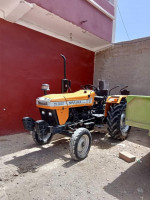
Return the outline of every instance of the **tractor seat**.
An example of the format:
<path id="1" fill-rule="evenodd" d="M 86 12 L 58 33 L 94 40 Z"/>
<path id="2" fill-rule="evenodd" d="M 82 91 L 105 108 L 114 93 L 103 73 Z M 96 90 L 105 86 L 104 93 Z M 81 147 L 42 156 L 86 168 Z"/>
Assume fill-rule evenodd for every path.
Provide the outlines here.
<path id="1" fill-rule="evenodd" d="M 126 90 L 121 90 L 121 95 L 130 95 L 130 91 Z"/>

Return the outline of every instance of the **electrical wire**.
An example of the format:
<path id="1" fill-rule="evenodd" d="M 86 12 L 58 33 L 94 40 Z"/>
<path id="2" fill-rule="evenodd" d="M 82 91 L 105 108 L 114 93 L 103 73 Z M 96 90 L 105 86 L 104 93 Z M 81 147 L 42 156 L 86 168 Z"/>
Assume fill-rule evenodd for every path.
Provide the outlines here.
<path id="1" fill-rule="evenodd" d="M 122 22 L 127 36 L 130 41 L 130 38 L 126 27 L 121 13 L 119 6 L 117 4 L 117 6 L 121 19 Z"/>

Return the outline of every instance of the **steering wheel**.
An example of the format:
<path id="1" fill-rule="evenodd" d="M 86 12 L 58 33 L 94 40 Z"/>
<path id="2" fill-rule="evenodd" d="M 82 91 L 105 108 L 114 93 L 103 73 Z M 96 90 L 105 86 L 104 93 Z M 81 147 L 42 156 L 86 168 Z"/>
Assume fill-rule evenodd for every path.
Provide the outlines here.
<path id="1" fill-rule="evenodd" d="M 86 90 L 92 90 L 97 91 L 98 90 L 97 87 L 91 84 L 85 84 L 87 85 L 83 85 L 80 87 Z"/>

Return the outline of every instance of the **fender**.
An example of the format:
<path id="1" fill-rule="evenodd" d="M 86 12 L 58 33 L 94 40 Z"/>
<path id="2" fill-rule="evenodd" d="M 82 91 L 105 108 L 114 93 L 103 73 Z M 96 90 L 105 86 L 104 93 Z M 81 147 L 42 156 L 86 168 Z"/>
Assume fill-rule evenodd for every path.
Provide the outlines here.
<path id="1" fill-rule="evenodd" d="M 108 113 L 109 110 L 111 105 L 114 104 L 120 104 L 120 103 L 122 100 L 127 98 L 127 95 L 115 95 L 111 96 L 108 96 L 106 102 L 105 111 L 104 112 L 104 116 L 107 117 Z"/>

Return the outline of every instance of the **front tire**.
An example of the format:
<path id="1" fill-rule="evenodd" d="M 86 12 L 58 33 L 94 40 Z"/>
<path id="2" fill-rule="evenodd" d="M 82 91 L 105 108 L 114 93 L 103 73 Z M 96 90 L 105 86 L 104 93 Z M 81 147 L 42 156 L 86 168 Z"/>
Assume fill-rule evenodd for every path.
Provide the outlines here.
<path id="1" fill-rule="evenodd" d="M 46 133 L 42 136 L 44 137 L 40 137 L 37 133 L 36 131 L 32 131 L 32 137 L 34 142 L 39 145 L 44 145 L 50 143 L 50 142 L 52 138 L 53 134 L 49 132 L 44 132 Z"/>
<path id="2" fill-rule="evenodd" d="M 109 111 L 108 114 L 107 120 L 108 130 L 110 136 L 115 139 L 121 140 L 125 140 L 127 138 L 130 131 L 131 127 L 125 124 L 125 113 L 126 105 L 126 101 L 122 101 L 120 104 L 116 104 L 111 106 Z"/>
<path id="3" fill-rule="evenodd" d="M 72 136 L 70 140 L 69 146 L 70 148 L 70 153 L 73 160 L 78 160 L 78 161 L 82 160 L 86 158 L 89 152 L 91 146 L 92 136 L 91 138 L 91 133 L 85 128 L 80 128 L 76 130 Z"/>

